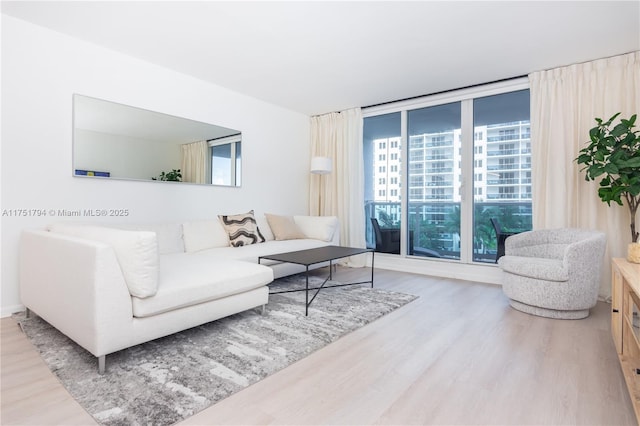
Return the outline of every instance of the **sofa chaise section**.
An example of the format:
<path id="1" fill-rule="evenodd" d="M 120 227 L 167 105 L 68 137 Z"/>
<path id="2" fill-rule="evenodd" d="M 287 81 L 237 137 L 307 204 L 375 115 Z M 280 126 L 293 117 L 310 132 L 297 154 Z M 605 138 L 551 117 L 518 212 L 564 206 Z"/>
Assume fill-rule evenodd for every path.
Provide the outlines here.
<path id="1" fill-rule="evenodd" d="M 24 305 L 98 358 L 100 373 L 105 369 L 105 355 L 151 340 L 165 336 L 246 310 L 266 305 L 268 301 L 268 285 L 274 278 L 270 268 L 245 262 L 225 260 L 211 263 L 211 276 L 206 278 L 207 285 L 199 286 L 193 281 L 181 291 L 176 291 L 176 281 L 164 277 L 160 279 L 156 295 L 146 298 L 138 298 L 130 294 L 113 247 L 105 243 L 48 231 L 23 231 L 20 254 L 21 296 Z M 232 273 L 235 282 L 242 281 L 242 288 L 232 292 L 228 291 L 229 283 L 224 280 Z M 213 269 L 222 263 L 226 266 L 227 275 L 217 275 Z M 193 267 L 203 266 L 194 261 Z"/>

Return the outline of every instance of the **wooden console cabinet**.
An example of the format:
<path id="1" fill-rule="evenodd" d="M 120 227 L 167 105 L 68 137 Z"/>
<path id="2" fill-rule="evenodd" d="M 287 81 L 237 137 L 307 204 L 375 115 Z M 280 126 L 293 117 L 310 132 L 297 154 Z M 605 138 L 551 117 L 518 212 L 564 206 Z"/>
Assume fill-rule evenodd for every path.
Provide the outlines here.
<path id="1" fill-rule="evenodd" d="M 640 264 L 631 263 L 622 258 L 613 258 L 612 263 L 612 307 L 611 330 L 630 397 L 637 419 L 640 423 Z"/>

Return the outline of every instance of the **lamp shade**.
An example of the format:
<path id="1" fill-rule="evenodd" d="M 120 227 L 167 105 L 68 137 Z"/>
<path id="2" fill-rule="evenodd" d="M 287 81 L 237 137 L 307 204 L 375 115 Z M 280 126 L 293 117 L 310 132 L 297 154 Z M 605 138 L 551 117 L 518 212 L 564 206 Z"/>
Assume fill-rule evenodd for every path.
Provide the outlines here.
<path id="1" fill-rule="evenodd" d="M 316 174 L 328 174 L 332 172 L 332 159 L 328 157 L 313 157 L 311 161 L 311 173 Z"/>

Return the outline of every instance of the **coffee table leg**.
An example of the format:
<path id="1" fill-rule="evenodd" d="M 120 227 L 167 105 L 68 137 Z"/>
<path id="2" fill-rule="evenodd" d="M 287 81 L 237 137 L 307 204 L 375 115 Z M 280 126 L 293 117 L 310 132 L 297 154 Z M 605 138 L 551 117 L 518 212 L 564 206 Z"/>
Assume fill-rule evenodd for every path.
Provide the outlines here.
<path id="1" fill-rule="evenodd" d="M 305 316 L 308 316 L 309 300 L 309 267 L 307 264 L 306 269 L 306 289 L 305 293 L 306 295 L 305 312 Z"/>
<path id="2" fill-rule="evenodd" d="M 374 259 L 375 255 L 373 251 L 372 250 L 371 270 L 371 288 L 375 287 L 374 286 Z"/>
<path id="3" fill-rule="evenodd" d="M 329 269 L 330 273 L 329 276 L 329 280 L 332 280 L 332 270 L 333 272 L 332 267 L 333 267 L 332 263 L 332 260 L 330 260 L 329 263 Z"/>

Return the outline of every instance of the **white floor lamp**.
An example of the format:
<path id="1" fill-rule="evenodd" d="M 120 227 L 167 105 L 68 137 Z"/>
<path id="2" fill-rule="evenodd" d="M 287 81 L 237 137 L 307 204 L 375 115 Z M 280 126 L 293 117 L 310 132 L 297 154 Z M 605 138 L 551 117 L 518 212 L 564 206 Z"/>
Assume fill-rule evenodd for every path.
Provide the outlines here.
<path id="1" fill-rule="evenodd" d="M 324 210 L 323 201 L 323 196 L 324 188 L 322 175 L 328 174 L 332 172 L 332 158 L 316 156 L 312 157 L 311 164 L 311 173 L 319 175 L 319 184 L 318 188 L 319 196 L 318 215 L 321 216 Z"/>

